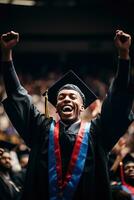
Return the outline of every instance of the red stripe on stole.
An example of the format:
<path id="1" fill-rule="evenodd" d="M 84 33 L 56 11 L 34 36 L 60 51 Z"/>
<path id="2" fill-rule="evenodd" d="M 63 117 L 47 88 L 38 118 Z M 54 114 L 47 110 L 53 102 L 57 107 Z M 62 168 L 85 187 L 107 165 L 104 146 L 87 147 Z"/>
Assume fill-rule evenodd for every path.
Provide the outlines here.
<path id="1" fill-rule="evenodd" d="M 69 164 L 67 172 L 65 176 L 64 181 L 62 179 L 62 165 L 61 156 L 59 140 L 59 122 L 57 122 L 54 129 L 54 145 L 55 149 L 56 163 L 57 176 L 58 180 L 57 180 L 59 188 L 62 189 L 67 185 L 70 180 L 72 176 L 72 173 L 76 163 L 80 149 L 81 144 L 83 139 L 85 126 L 85 122 L 81 122 L 81 125 L 78 133 L 76 137 L 77 137 L 75 142 L 71 158 Z"/>

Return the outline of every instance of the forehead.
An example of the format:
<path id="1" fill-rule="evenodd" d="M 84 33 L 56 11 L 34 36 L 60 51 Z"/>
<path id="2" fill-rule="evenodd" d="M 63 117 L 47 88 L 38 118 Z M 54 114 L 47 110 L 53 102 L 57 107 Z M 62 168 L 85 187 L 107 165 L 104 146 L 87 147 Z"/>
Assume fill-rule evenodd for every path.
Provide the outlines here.
<path id="1" fill-rule="evenodd" d="M 133 166 L 134 168 L 134 162 L 130 162 L 126 163 L 124 167 L 126 168 L 129 167 Z"/>
<path id="2" fill-rule="evenodd" d="M 75 95 L 81 97 L 79 93 L 79 92 L 76 91 L 71 89 L 64 89 L 60 91 L 59 91 L 57 96 L 64 95 Z"/>
<path id="3" fill-rule="evenodd" d="M 3 159 L 7 158 L 11 159 L 10 153 L 8 152 L 4 152 L 1 157 L 1 159 Z"/>
<path id="4" fill-rule="evenodd" d="M 2 157 L 10 157 L 10 153 L 8 152 L 3 152 Z"/>

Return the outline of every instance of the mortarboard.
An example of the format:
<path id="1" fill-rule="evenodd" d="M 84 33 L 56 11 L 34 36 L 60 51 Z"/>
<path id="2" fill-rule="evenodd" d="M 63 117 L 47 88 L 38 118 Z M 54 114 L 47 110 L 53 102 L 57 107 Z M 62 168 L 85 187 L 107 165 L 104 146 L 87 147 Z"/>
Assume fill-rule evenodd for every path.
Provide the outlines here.
<path id="1" fill-rule="evenodd" d="M 55 107 L 57 103 L 57 96 L 58 92 L 64 85 L 68 84 L 72 84 L 77 86 L 85 96 L 85 108 L 89 106 L 91 103 L 97 99 L 97 97 L 88 87 L 72 70 L 71 70 L 68 72 L 53 85 L 48 89 L 48 101 L 54 105 Z M 43 96 L 47 95 L 46 94 L 46 93 L 47 92 L 43 93 Z"/>
<path id="2" fill-rule="evenodd" d="M 131 154 L 127 154 L 123 160 L 123 163 L 124 165 L 128 163 L 129 162 L 134 162 L 134 158 Z"/>
<path id="3" fill-rule="evenodd" d="M 123 159 L 121 163 L 120 161 L 120 174 L 121 182 L 123 185 L 127 183 L 125 183 L 124 172 L 124 168 L 126 164 L 130 162 L 134 162 L 134 158 L 129 152 Z"/>
<path id="4" fill-rule="evenodd" d="M 8 149 L 10 151 L 16 147 L 16 144 L 11 143 L 7 141 L 1 140 L 0 141 L 0 148 L 4 149 Z"/>

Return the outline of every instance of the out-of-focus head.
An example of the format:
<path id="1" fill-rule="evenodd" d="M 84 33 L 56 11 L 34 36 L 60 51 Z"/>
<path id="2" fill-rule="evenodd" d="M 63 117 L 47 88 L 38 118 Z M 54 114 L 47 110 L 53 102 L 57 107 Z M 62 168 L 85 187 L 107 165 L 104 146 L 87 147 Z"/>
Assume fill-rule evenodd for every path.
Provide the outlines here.
<path id="1" fill-rule="evenodd" d="M 20 151 L 17 153 L 19 161 L 20 164 L 22 168 L 27 168 L 28 163 L 29 159 L 29 155 L 30 151 L 29 149 L 25 149 L 25 150 Z"/>
<path id="2" fill-rule="evenodd" d="M 4 149 L 4 151 L 0 158 L 0 171 L 10 171 L 12 167 L 11 163 L 11 159 L 10 152 L 6 149 Z"/>
<path id="3" fill-rule="evenodd" d="M 134 185 L 134 157 L 133 157 L 129 154 L 123 159 L 124 173 L 124 178 L 126 182 L 132 185 Z"/>
<path id="4" fill-rule="evenodd" d="M 0 147 L 1 151 L 0 152 L 1 152 L 0 159 L 0 170 L 4 171 L 8 171 L 11 170 L 12 166 L 11 162 L 11 158 L 10 151 L 14 149 L 16 145 L 6 141 L 0 140 Z"/>

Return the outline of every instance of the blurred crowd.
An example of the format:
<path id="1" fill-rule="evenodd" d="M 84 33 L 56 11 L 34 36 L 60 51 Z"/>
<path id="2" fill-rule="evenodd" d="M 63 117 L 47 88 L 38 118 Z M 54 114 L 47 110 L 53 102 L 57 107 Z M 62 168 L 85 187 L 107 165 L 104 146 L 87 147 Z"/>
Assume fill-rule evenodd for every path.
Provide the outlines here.
<path id="1" fill-rule="evenodd" d="M 41 113 L 44 113 L 45 111 L 44 102 L 44 98 L 41 94 L 51 86 L 52 86 L 55 81 L 59 79 L 62 75 L 61 73 L 57 73 L 53 71 L 54 72 L 49 72 L 45 79 L 33 79 L 32 76 L 28 75 L 21 75 L 20 73 L 19 77 L 21 82 L 27 90 L 32 97 L 33 102 Z M 86 113 L 94 110 L 94 107 L 97 107 L 98 111 L 96 112 L 99 112 L 101 108 L 101 103 L 103 100 L 107 92 L 107 89 L 109 85 L 103 82 L 103 81 L 93 77 L 89 76 L 86 75 L 84 78 L 86 80 L 84 80 L 87 84 L 95 93 L 98 97 L 99 99 L 90 106 L 83 115 L 83 117 L 91 118 L 92 117 L 90 112 L 89 117 Z M 0 132 L 6 133 L 8 135 L 12 135 L 16 132 L 10 123 L 4 111 L 2 104 L 0 104 Z M 2 78 L 0 78 L 0 100 L 4 99 L 6 96 L 6 95 L 3 83 Z M 55 109 L 50 103 L 49 106 L 49 112 L 50 116 L 53 116 L 58 119 L 58 116 L 54 114 Z M 93 113 L 91 114 L 95 115 L 95 113 Z"/>
<path id="2" fill-rule="evenodd" d="M 6 141 L 4 144 L 0 142 L 0 174 L 3 179 L 7 182 L 8 181 L 9 186 L 14 196 L 12 199 L 18 200 L 20 198 L 24 183 L 25 176 L 29 155 L 30 149 L 26 146 L 24 142 L 20 137 L 17 132 L 13 127 L 4 111 L 2 104 L 0 104 L 0 141 Z M 111 184 L 113 195 L 114 200 L 130 199 L 134 199 L 134 123 L 132 123 L 124 135 L 117 143 L 109 153 L 109 171 Z M 19 77 L 21 82 L 28 91 L 31 96 L 32 96 L 33 102 L 41 113 L 45 113 L 44 98 L 41 94 L 48 88 L 57 80 L 63 75 L 54 71 L 49 73 L 48 73 L 44 79 L 33 79 L 32 76 L 19 74 Z M 85 120 L 92 120 L 100 113 L 103 100 L 107 92 L 110 83 L 112 79 L 112 74 L 106 82 L 97 78 L 92 77 L 88 75 L 84 75 L 84 80 L 91 89 L 95 92 L 98 97 L 98 99 L 89 106 L 81 116 Z M 6 95 L 3 83 L 2 78 L 0 78 L 0 100 L 5 99 Z M 49 115 L 54 117 L 57 121 L 59 116 L 55 113 L 55 108 L 49 103 Z M 127 162 L 122 162 L 127 156 Z M 11 200 L 7 196 L 5 199 Z M 13 146 L 9 147 L 11 143 Z M 4 168 L 4 173 L 2 173 Z"/>

